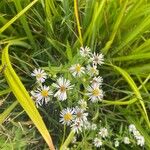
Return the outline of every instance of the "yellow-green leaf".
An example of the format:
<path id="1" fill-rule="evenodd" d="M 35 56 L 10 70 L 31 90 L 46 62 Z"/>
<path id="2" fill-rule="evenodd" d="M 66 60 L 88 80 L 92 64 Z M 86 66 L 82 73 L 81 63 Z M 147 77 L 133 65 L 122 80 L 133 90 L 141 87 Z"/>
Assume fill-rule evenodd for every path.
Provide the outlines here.
<path id="1" fill-rule="evenodd" d="M 6 65 L 7 66 L 5 70 L 4 71 L 4 75 L 12 91 L 16 98 L 33 122 L 43 137 L 51 150 L 52 150 L 56 149 L 54 148 L 52 140 L 50 135 L 42 119 L 42 118 L 39 113 L 33 101 L 29 95 L 27 91 L 16 73 L 12 67 L 9 57 L 8 52 L 9 46 L 12 44 L 14 45 L 16 43 L 13 43 L 9 44 L 3 49 L 2 56 L 2 65 Z"/>
<path id="2" fill-rule="evenodd" d="M 144 117 L 146 121 L 150 128 L 150 124 L 149 120 L 145 106 L 145 104 L 144 103 L 141 95 L 138 88 L 133 80 L 127 72 L 121 68 L 116 66 L 112 65 L 125 79 L 128 83 L 133 91 L 135 95 L 139 101 L 143 110 L 142 114 L 144 112 L 145 115 L 142 117 Z"/>

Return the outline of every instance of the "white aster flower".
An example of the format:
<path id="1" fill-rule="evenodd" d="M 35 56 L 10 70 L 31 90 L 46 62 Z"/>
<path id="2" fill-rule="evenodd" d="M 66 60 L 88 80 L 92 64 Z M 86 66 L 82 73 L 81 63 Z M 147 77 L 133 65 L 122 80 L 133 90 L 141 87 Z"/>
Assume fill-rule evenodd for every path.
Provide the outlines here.
<path id="1" fill-rule="evenodd" d="M 74 64 L 76 65 L 72 65 L 69 70 L 70 70 L 70 71 L 75 78 L 75 76 L 79 77 L 83 74 L 85 73 L 85 68 L 83 67 L 79 64 Z"/>
<path id="2" fill-rule="evenodd" d="M 36 89 L 38 90 L 32 91 L 31 90 L 31 94 L 34 100 L 35 98 L 36 101 L 37 106 L 39 103 L 40 106 L 43 105 L 44 101 L 46 104 L 49 100 L 50 102 L 50 96 L 52 95 L 52 91 L 50 90 L 49 86 L 44 86 L 46 85 L 42 86 L 38 88 Z"/>
<path id="3" fill-rule="evenodd" d="M 89 121 L 85 121 L 87 122 L 84 122 L 83 127 L 85 130 L 91 130 L 91 123 Z"/>
<path id="4" fill-rule="evenodd" d="M 130 124 L 129 127 L 129 132 L 134 133 L 132 132 L 136 131 L 136 128 L 134 124 Z"/>
<path id="5" fill-rule="evenodd" d="M 103 81 L 103 78 L 100 76 L 96 77 L 94 77 L 91 82 L 92 85 L 95 86 L 101 86 Z"/>
<path id="6" fill-rule="evenodd" d="M 145 140 L 143 136 L 139 136 L 137 139 L 137 145 L 144 146 L 145 142 Z"/>
<path id="7" fill-rule="evenodd" d="M 92 123 L 91 126 L 91 130 L 96 130 L 97 129 L 97 125 L 94 123 Z"/>
<path id="8" fill-rule="evenodd" d="M 94 51 L 94 55 L 93 53 L 90 59 L 91 62 L 95 65 L 102 65 L 104 62 L 104 58 L 103 54 L 96 54 Z"/>
<path id="9" fill-rule="evenodd" d="M 87 68 L 87 72 L 91 77 L 95 75 L 95 76 L 99 74 L 99 70 L 98 72 L 97 67 L 96 65 L 90 66 L 92 65 L 88 65 Z"/>
<path id="10" fill-rule="evenodd" d="M 83 123 L 87 121 L 87 119 L 88 113 L 85 113 L 84 110 L 78 107 L 75 107 L 74 112 L 75 116 L 75 120 L 78 121 L 82 121 Z"/>
<path id="11" fill-rule="evenodd" d="M 89 107 L 87 107 L 87 102 L 83 99 L 82 99 L 78 101 L 78 105 L 79 104 L 81 109 L 85 110 Z"/>
<path id="12" fill-rule="evenodd" d="M 105 128 L 101 128 L 99 134 L 102 138 L 104 138 L 108 136 L 108 130 Z"/>
<path id="13" fill-rule="evenodd" d="M 84 47 L 80 47 L 80 55 L 83 57 L 89 56 L 91 52 L 91 49 L 90 48 L 86 46 L 84 49 Z"/>
<path id="14" fill-rule="evenodd" d="M 47 79 L 47 75 L 44 70 L 43 70 L 39 68 L 40 69 L 34 69 L 33 73 L 31 73 L 31 76 L 35 76 L 37 81 L 41 83 L 45 82 L 45 79 Z"/>
<path id="15" fill-rule="evenodd" d="M 82 132 L 83 124 L 83 122 L 78 120 L 74 120 L 73 124 L 71 126 L 73 131 L 78 134 L 80 132 Z"/>
<path id="16" fill-rule="evenodd" d="M 74 119 L 74 114 L 73 116 L 74 112 L 74 109 L 70 108 L 65 108 L 67 109 L 63 109 L 60 114 L 60 118 L 61 116 L 60 121 L 61 123 L 68 126 L 71 124 L 73 119 Z"/>
<path id="17" fill-rule="evenodd" d="M 53 83 L 53 86 L 59 90 L 55 93 L 54 97 L 56 97 L 60 100 L 63 101 L 67 99 L 67 91 L 73 88 L 74 87 L 69 84 L 71 84 L 69 80 L 65 79 L 62 77 L 61 77 L 57 79 L 57 83 Z"/>
<path id="18" fill-rule="evenodd" d="M 77 138 L 75 136 L 74 136 L 72 140 L 73 145 L 75 142 L 76 144 Z"/>
<path id="19" fill-rule="evenodd" d="M 123 141 L 125 145 L 126 144 L 130 144 L 130 141 L 128 137 L 124 137 Z"/>
<path id="20" fill-rule="evenodd" d="M 117 147 L 119 146 L 119 141 L 117 139 L 114 144 L 116 148 Z"/>
<path id="21" fill-rule="evenodd" d="M 101 147 L 103 145 L 102 140 L 98 138 L 94 138 L 94 139 L 93 143 L 95 147 Z"/>
<path id="22" fill-rule="evenodd" d="M 136 129 L 133 133 L 133 134 L 136 139 L 140 136 L 141 136 L 140 132 L 137 130 Z"/>
<path id="23" fill-rule="evenodd" d="M 87 89 L 88 93 L 87 92 L 87 96 L 89 96 L 89 99 L 93 102 L 95 102 L 102 101 L 103 97 L 103 93 L 102 89 L 101 89 L 96 85 L 91 85 L 93 86 L 89 86 Z"/>

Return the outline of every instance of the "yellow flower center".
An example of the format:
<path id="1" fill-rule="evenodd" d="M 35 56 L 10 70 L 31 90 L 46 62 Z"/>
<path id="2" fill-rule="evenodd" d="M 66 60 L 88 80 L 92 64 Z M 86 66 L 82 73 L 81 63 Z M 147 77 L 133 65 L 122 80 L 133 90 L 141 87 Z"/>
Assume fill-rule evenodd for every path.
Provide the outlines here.
<path id="1" fill-rule="evenodd" d="M 42 89 L 41 94 L 43 97 L 47 97 L 48 95 L 48 91 L 47 90 L 43 90 Z"/>
<path id="2" fill-rule="evenodd" d="M 97 88 L 93 90 L 92 94 L 95 96 L 99 96 L 100 94 L 100 90 Z"/>
<path id="3" fill-rule="evenodd" d="M 60 88 L 60 90 L 61 92 L 65 92 L 66 91 L 66 87 L 62 85 Z"/>
<path id="4" fill-rule="evenodd" d="M 66 113 L 64 116 L 64 120 L 67 121 L 73 120 L 72 119 L 72 114 L 70 113 Z"/>
<path id="5" fill-rule="evenodd" d="M 75 66 L 77 67 L 75 68 L 76 72 L 80 72 L 81 70 L 81 66 L 79 64 Z"/>
<path id="6" fill-rule="evenodd" d="M 40 73 L 36 75 L 36 78 L 41 78 L 42 77 L 42 73 L 41 75 Z"/>

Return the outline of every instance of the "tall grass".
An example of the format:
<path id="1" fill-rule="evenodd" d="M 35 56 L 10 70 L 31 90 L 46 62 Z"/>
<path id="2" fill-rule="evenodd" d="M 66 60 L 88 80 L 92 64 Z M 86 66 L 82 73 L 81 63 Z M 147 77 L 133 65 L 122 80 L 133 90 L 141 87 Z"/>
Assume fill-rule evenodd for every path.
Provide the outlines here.
<path id="1" fill-rule="evenodd" d="M 18 44 L 10 47 L 10 52 L 9 56 L 13 68 L 23 83 L 24 87 L 29 90 L 32 89 L 31 85 L 33 82 L 30 76 L 30 74 L 34 68 L 40 66 L 48 70 L 51 75 L 54 76 L 62 70 L 61 66 L 66 64 L 63 62 L 71 62 L 79 49 L 82 45 L 91 47 L 93 51 L 101 52 L 105 55 L 106 62 L 101 71 L 104 81 L 105 99 L 101 107 L 103 106 L 102 111 L 109 108 L 108 117 L 110 121 L 118 120 L 119 124 L 123 120 L 126 122 L 134 123 L 140 132 L 144 135 L 146 142 L 146 149 L 150 150 L 150 137 L 149 132 L 150 124 L 149 120 L 150 82 L 149 83 L 150 75 L 150 2 L 146 0 L 91 0 L 76 0 L 72 1 L 68 0 L 36 0 L 32 1 L 28 0 L 11 0 L 0 0 L 0 44 L 1 48 L 0 53 L 1 68 L 0 75 L 0 96 L 5 100 L 0 108 L 1 115 L 0 119 L 2 131 L 0 133 L 2 136 L 4 130 L 8 129 L 8 134 L 16 132 L 11 128 L 15 128 L 22 119 L 29 120 L 29 118 L 23 112 L 23 116 L 18 114 L 23 110 L 18 106 L 16 106 L 14 100 L 18 99 L 23 100 L 17 94 L 13 95 L 8 89 L 14 90 L 11 86 L 11 80 L 9 85 L 5 82 L 9 79 L 4 71 L 10 68 L 6 65 L 5 69 L 5 59 L 1 56 L 5 54 L 4 49 L 7 44 L 14 42 L 18 42 Z M 40 112 L 44 120 L 49 131 L 52 136 L 55 146 L 61 141 L 62 135 L 59 135 L 59 131 L 55 132 L 59 127 L 55 127 L 55 130 L 51 129 L 53 122 L 57 123 L 50 114 L 55 116 L 55 112 L 44 107 Z M 43 144 L 42 136 L 40 137 L 33 125 L 32 130 L 35 134 L 31 135 L 30 130 L 26 130 L 26 125 L 22 124 L 21 128 L 25 129 L 27 133 L 27 137 L 31 138 L 31 143 L 24 146 L 24 147 L 38 149 L 38 145 L 42 149 L 47 146 Z M 0 137 L 0 143 L 7 142 L 5 143 L 12 145 L 13 139 L 9 140 Z M 6 124 L 1 122 L 6 121 L 8 115 L 11 122 Z M 40 141 L 39 144 L 35 144 L 34 141 Z M 5 145 L 2 145 L 1 149 L 5 149 Z M 21 47 L 23 42 L 25 47 Z M 31 121 L 33 118 L 29 114 Z M 16 113 L 18 116 L 15 118 Z"/>

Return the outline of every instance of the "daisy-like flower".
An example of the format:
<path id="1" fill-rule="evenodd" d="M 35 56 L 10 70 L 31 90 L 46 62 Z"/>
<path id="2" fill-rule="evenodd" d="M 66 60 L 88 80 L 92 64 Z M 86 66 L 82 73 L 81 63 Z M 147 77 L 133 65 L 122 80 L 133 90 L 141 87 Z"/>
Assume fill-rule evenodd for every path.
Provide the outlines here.
<path id="1" fill-rule="evenodd" d="M 103 97 L 103 93 L 102 89 L 101 89 L 96 85 L 91 85 L 93 86 L 89 86 L 87 89 L 88 91 L 87 96 L 89 96 L 89 99 L 94 103 L 100 101 L 102 101 Z"/>
<path id="2" fill-rule="evenodd" d="M 99 73 L 98 69 L 97 71 L 97 66 L 96 65 L 90 66 L 92 65 L 88 65 L 87 68 L 87 72 L 91 77 L 95 75 L 98 75 Z"/>
<path id="3" fill-rule="evenodd" d="M 73 88 L 72 84 L 71 86 L 70 84 L 71 84 L 69 80 L 65 79 L 62 77 L 61 77 L 57 79 L 57 83 L 53 83 L 53 86 L 59 90 L 54 94 L 54 97 L 56 97 L 60 100 L 63 101 L 67 99 L 67 91 Z"/>
<path id="4" fill-rule="evenodd" d="M 108 130 L 105 128 L 101 128 L 99 134 L 102 138 L 104 138 L 108 136 Z"/>
<path id="5" fill-rule="evenodd" d="M 117 147 L 119 146 L 119 141 L 117 139 L 114 144 L 116 148 Z"/>
<path id="6" fill-rule="evenodd" d="M 97 129 L 97 125 L 94 123 L 92 123 L 91 126 L 91 130 L 96 130 Z"/>
<path id="7" fill-rule="evenodd" d="M 137 139 L 137 145 L 144 146 L 145 142 L 145 140 L 143 136 L 139 136 Z"/>
<path id="8" fill-rule="evenodd" d="M 80 132 L 82 132 L 83 124 L 83 122 L 78 120 L 74 120 L 73 124 L 71 126 L 73 131 L 78 134 Z"/>
<path id="9" fill-rule="evenodd" d="M 72 108 L 65 108 L 67 109 L 63 109 L 60 114 L 60 118 L 61 116 L 60 121 L 61 123 L 68 126 L 71 124 L 73 119 L 74 119 L 74 114 L 73 116 L 74 112 L 74 109 Z"/>
<path id="10" fill-rule="evenodd" d="M 85 121 L 87 122 L 84 122 L 83 127 L 85 130 L 91 130 L 91 123 L 89 121 Z"/>
<path id="11" fill-rule="evenodd" d="M 79 77 L 83 74 L 85 73 L 85 68 L 83 67 L 79 64 L 74 64 L 76 65 L 72 65 L 69 70 L 70 70 L 70 71 L 75 78 L 75 76 Z"/>
<path id="12" fill-rule="evenodd" d="M 93 53 L 90 59 L 91 62 L 95 65 L 102 65 L 104 62 L 104 58 L 103 54 L 96 54 L 94 51 L 94 55 Z"/>
<path id="13" fill-rule="evenodd" d="M 133 132 L 132 133 L 137 130 L 136 129 L 136 128 L 134 124 L 130 124 L 129 127 L 129 132 Z"/>
<path id="14" fill-rule="evenodd" d="M 103 78 L 100 76 L 96 77 L 94 77 L 91 82 L 92 85 L 95 86 L 93 85 L 97 86 L 101 86 L 103 81 Z"/>
<path id="15" fill-rule="evenodd" d="M 85 110 L 89 107 L 87 107 L 87 102 L 83 99 L 82 99 L 78 101 L 78 105 L 79 104 L 81 109 Z"/>
<path id="16" fill-rule="evenodd" d="M 140 136 L 141 136 L 140 132 L 137 130 L 136 129 L 133 133 L 133 134 L 136 139 Z"/>
<path id="17" fill-rule="evenodd" d="M 50 96 L 52 95 L 52 91 L 50 90 L 49 86 L 44 86 L 46 85 L 42 86 L 38 88 L 36 89 L 38 90 L 32 91 L 31 90 L 31 94 L 34 100 L 35 99 L 36 100 L 36 104 L 39 104 L 40 106 L 43 105 L 44 101 L 46 104 L 49 100 L 50 102 Z"/>
<path id="18" fill-rule="evenodd" d="M 31 73 L 31 76 L 35 76 L 37 81 L 41 83 L 45 82 L 46 78 L 47 80 L 47 75 L 44 70 L 43 70 L 39 68 L 40 69 L 34 69 L 33 73 Z"/>
<path id="19" fill-rule="evenodd" d="M 94 139 L 93 143 L 95 147 L 101 147 L 103 145 L 102 140 L 98 138 L 94 138 Z"/>
<path id="20" fill-rule="evenodd" d="M 75 116 L 75 120 L 78 121 L 82 121 L 83 123 L 87 121 L 87 119 L 88 113 L 85 113 L 84 110 L 78 107 L 75 107 L 74 112 Z"/>
<path id="21" fill-rule="evenodd" d="M 90 48 L 86 46 L 84 49 L 84 47 L 80 47 L 80 55 L 83 57 L 89 56 L 91 52 L 91 49 Z"/>
<path id="22" fill-rule="evenodd" d="M 123 141 L 125 145 L 126 144 L 130 144 L 130 141 L 128 137 L 124 137 Z"/>

